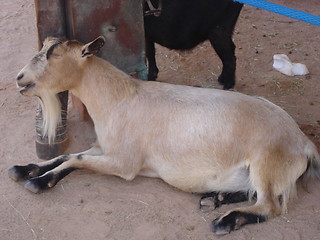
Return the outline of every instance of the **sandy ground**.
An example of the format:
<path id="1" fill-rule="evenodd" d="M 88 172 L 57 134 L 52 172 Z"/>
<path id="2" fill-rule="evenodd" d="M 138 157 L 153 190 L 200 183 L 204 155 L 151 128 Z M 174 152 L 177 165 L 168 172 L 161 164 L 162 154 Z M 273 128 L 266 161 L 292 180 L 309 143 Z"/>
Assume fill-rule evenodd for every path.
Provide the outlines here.
<path id="1" fill-rule="evenodd" d="M 187 239 L 207 240 L 218 239 L 291 239 L 320 239 L 320 181 L 311 182 L 309 194 L 299 189 L 299 198 L 289 206 L 289 213 L 262 224 L 247 226 L 224 237 L 216 237 L 210 230 L 211 221 L 233 206 L 226 206 L 211 212 L 202 212 L 198 210 L 199 196 L 182 192 L 165 184 L 162 180 L 139 177 L 130 182 L 111 176 L 105 176 L 82 170 L 71 174 L 60 182 L 55 188 L 37 195 L 28 192 L 23 186 L 10 180 L 7 175 L 7 169 L 13 165 L 40 161 L 36 156 L 34 142 L 34 121 L 37 99 L 20 96 L 15 87 L 15 75 L 37 51 L 37 38 L 35 24 L 33 0 L 1 0 L 0 17 L 0 71 L 1 75 L 0 86 L 0 160 L 0 240 L 55 239 L 106 239 L 110 240 L 135 239 L 139 240 L 150 239 L 162 240 Z M 263 96 L 279 105 L 289 112 L 313 141 L 320 147 L 320 99 L 319 95 L 320 83 L 320 28 L 301 22 L 247 6 L 242 11 L 234 36 L 238 60 L 236 90 L 247 94 Z M 220 72 L 221 63 L 208 43 L 204 43 L 189 53 L 181 53 L 158 47 L 158 60 L 160 71 L 159 80 L 191 85 L 198 85 L 206 87 L 218 87 L 216 79 Z M 71 143 L 66 152 L 75 152 L 87 149 L 95 137 L 91 123 L 82 121 L 76 111 L 69 109 L 68 131 Z M 288 77 L 272 69 L 272 56 L 278 53 L 288 54 L 292 61 L 305 63 L 310 71 L 310 75 L 299 77 Z M 273 0 L 273 2 L 318 15 L 320 11 L 320 2 L 316 0 Z"/>

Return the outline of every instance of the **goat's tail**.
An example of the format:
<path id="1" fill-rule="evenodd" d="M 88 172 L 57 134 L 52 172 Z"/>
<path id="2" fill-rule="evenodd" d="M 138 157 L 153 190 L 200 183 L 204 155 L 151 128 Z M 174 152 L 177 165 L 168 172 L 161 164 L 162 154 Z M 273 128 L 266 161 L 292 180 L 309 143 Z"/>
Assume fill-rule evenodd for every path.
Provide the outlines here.
<path id="1" fill-rule="evenodd" d="M 302 174 L 301 178 L 304 186 L 307 186 L 307 180 L 314 178 L 320 178 L 320 158 L 319 154 L 315 145 L 310 141 L 306 146 L 305 148 L 305 152 L 307 157 L 307 167 L 306 171 Z"/>

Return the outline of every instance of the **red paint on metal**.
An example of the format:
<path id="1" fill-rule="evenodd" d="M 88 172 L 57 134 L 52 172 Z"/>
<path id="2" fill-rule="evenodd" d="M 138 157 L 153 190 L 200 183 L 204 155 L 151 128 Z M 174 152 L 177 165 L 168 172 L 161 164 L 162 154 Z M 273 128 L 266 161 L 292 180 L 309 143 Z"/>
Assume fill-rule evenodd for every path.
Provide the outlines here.
<path id="1" fill-rule="evenodd" d="M 87 23 L 88 21 L 88 30 L 93 31 L 90 33 L 94 34 L 95 33 L 96 35 L 99 34 L 104 24 L 105 24 L 108 22 L 112 24 L 112 25 L 116 25 L 115 22 L 117 14 L 120 10 L 120 6 L 119 3 L 116 7 L 116 8 L 97 9 L 91 12 L 89 16 L 86 20 Z"/>
<path id="2" fill-rule="evenodd" d="M 127 22 L 122 19 L 121 19 L 120 23 L 120 27 L 119 31 L 117 35 L 117 40 L 122 44 L 129 49 L 134 53 L 138 53 L 140 50 L 139 46 L 142 45 L 136 41 L 136 39 L 131 31 L 132 29 L 129 27 Z"/>
<path id="3" fill-rule="evenodd" d="M 132 28 L 128 25 L 133 23 L 128 23 L 124 17 L 120 15 L 121 8 L 120 1 L 115 1 L 116 4 L 109 8 L 97 9 L 91 12 L 89 16 L 83 21 L 86 25 L 85 29 L 89 30 L 89 36 L 96 36 L 100 35 L 102 27 L 107 23 L 109 23 L 115 27 L 115 36 L 118 43 L 126 48 L 131 50 L 134 53 L 138 53 L 140 50 L 139 46 L 141 45 L 136 40 L 132 32 Z"/>

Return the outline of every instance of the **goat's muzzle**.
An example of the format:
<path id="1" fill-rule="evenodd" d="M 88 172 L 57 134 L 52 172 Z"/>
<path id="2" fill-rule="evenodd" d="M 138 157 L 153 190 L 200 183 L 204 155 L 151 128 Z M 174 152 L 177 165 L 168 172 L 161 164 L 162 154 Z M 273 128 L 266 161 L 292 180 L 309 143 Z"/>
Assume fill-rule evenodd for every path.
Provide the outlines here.
<path id="1" fill-rule="evenodd" d="M 23 96 L 27 91 L 35 86 L 35 83 L 31 82 L 24 83 L 20 83 L 18 80 L 17 85 L 19 89 L 20 87 L 19 91 Z"/>
<path id="2" fill-rule="evenodd" d="M 24 77 L 25 77 L 24 73 L 19 73 L 16 79 L 17 83 L 17 87 L 20 88 L 19 91 L 22 95 L 26 95 L 25 94 L 29 89 L 33 88 L 36 84 L 34 82 L 25 80 Z"/>

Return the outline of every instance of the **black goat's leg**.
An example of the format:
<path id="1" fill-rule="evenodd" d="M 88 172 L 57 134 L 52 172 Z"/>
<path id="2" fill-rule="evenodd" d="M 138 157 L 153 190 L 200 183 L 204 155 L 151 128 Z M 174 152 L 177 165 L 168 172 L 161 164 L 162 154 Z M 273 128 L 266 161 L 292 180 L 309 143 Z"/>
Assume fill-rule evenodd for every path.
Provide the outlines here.
<path id="1" fill-rule="evenodd" d="M 213 28 L 209 36 L 209 39 L 211 44 L 220 58 L 222 62 L 223 66 L 221 74 L 218 79 L 219 83 L 223 85 L 223 89 L 229 89 L 234 87 L 235 83 L 236 60 L 235 51 L 235 45 L 232 39 L 233 31 L 243 5 L 235 2 L 230 2 L 227 11 L 228 13 L 215 28 Z"/>
<path id="2" fill-rule="evenodd" d="M 147 39 L 146 40 L 146 55 L 148 62 L 148 80 L 156 80 L 158 75 L 159 70 L 158 69 L 156 64 L 155 51 L 155 44 L 154 42 Z"/>
<path id="3" fill-rule="evenodd" d="M 229 89 L 234 87 L 235 83 L 236 60 L 235 51 L 235 46 L 231 38 L 233 36 L 220 26 L 219 26 L 214 29 L 214 30 L 210 36 L 209 41 L 210 39 L 211 44 L 220 58 L 222 62 L 223 68 L 222 66 L 222 71 L 218 79 L 219 83 L 223 85 L 223 89 Z"/>

